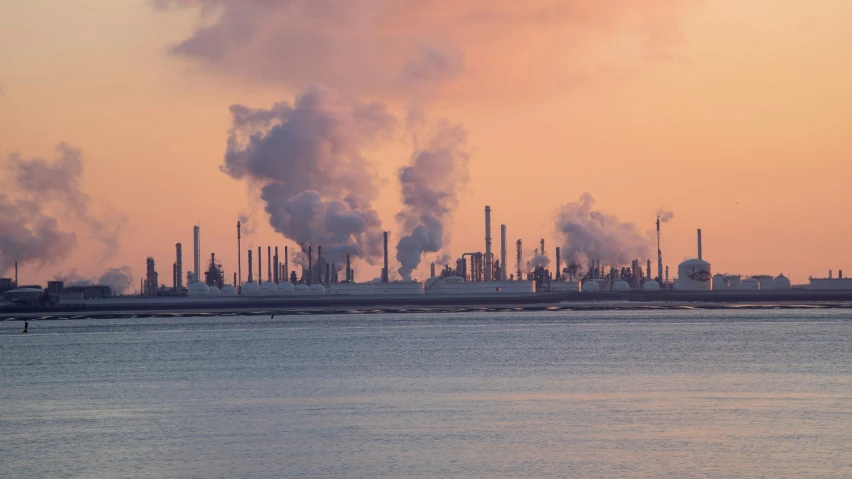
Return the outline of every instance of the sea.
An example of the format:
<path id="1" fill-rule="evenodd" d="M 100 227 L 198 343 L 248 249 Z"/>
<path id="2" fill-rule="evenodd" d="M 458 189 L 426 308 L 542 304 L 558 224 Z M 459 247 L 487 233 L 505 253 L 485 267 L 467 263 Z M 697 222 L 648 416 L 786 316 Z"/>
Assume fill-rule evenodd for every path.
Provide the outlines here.
<path id="1" fill-rule="evenodd" d="M 579 311 L 348 314 L 342 315 L 147 317 L 108 319 L 30 321 L 27 335 L 21 321 L 0 322 L 0 477 L 11 478 L 627 478 L 852 478 L 852 311 L 840 309 L 687 310 Z"/>

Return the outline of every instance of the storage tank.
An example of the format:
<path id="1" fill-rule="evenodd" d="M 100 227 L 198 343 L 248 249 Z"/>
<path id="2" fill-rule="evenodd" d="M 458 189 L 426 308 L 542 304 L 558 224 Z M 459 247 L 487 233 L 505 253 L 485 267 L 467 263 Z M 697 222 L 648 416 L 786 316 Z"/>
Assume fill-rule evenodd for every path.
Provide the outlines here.
<path id="1" fill-rule="evenodd" d="M 660 285 L 654 280 L 646 280 L 643 285 L 643 290 L 646 291 L 660 291 L 661 289 Z"/>
<path id="2" fill-rule="evenodd" d="M 275 296 L 290 296 L 294 294 L 294 285 L 289 282 L 281 282 L 276 285 Z"/>
<path id="3" fill-rule="evenodd" d="M 742 280 L 738 289 L 741 291 L 760 291 L 760 281 L 754 278 L 748 278 Z"/>
<path id="4" fill-rule="evenodd" d="M 630 286 L 627 282 L 622 280 L 619 280 L 614 283 L 613 282 L 612 291 L 619 292 L 623 292 L 630 291 Z"/>
<path id="5" fill-rule="evenodd" d="M 442 277 L 438 278 L 430 278 L 427 282 L 425 293 L 431 295 L 451 295 L 484 296 L 496 294 L 530 294 L 535 293 L 535 284 L 531 281 L 499 281 L 477 282 L 465 282 L 461 277 Z"/>
<path id="6" fill-rule="evenodd" d="M 578 282 L 552 282 L 550 285 L 550 292 L 580 292 L 580 286 Z"/>
<path id="7" fill-rule="evenodd" d="M 691 259 L 681 263 L 678 267 L 678 277 L 674 286 L 677 291 L 710 291 L 712 287 L 710 263 L 700 259 Z"/>
<path id="8" fill-rule="evenodd" d="M 400 282 L 384 283 L 377 283 L 370 285 L 372 286 L 371 290 L 372 294 L 383 295 L 405 296 L 408 295 L 421 295 L 425 294 L 424 283 L 413 281 L 398 281 Z"/>
<path id="9" fill-rule="evenodd" d="M 721 274 L 715 274 L 712 278 L 712 291 L 724 291 L 729 289 L 729 284 L 726 276 Z"/>
<path id="10" fill-rule="evenodd" d="M 790 280 L 782 274 L 774 278 L 771 284 L 771 291 L 788 291 L 792 289 L 792 285 Z"/>
<path id="11" fill-rule="evenodd" d="M 187 293 L 188 297 L 192 297 L 196 298 L 201 297 L 209 297 L 210 293 L 210 290 L 207 285 L 200 281 L 192 283 L 188 289 Z"/>
<path id="12" fill-rule="evenodd" d="M 305 284 L 298 284 L 294 286 L 293 294 L 296 295 L 307 295 L 309 289 L 307 285 Z"/>
<path id="13" fill-rule="evenodd" d="M 600 287 L 597 282 L 591 280 L 584 282 L 582 285 L 582 291 L 585 292 L 598 292 L 600 291 Z"/>
<path id="14" fill-rule="evenodd" d="M 259 296 L 275 296 L 276 287 L 274 283 L 269 281 L 262 283 L 259 288 Z"/>
<path id="15" fill-rule="evenodd" d="M 316 284 L 311 284 L 308 289 L 308 293 L 306 294 L 313 295 L 325 295 L 326 291 L 325 287 L 321 284 L 315 283 Z"/>
<path id="16" fill-rule="evenodd" d="M 217 286 L 213 285 L 209 287 L 209 297 L 220 297 L 221 295 L 221 291 Z"/>
<path id="17" fill-rule="evenodd" d="M 238 295 L 237 292 L 236 288 L 234 286 L 226 285 L 221 290 L 221 296 L 226 297 L 234 297 Z"/>
<path id="18" fill-rule="evenodd" d="M 771 291 L 773 280 L 774 282 L 774 277 L 767 275 L 756 275 L 752 277 L 758 280 L 760 284 L 760 291 Z"/>
<path id="19" fill-rule="evenodd" d="M 241 295 L 251 297 L 260 295 L 259 287 L 255 282 L 251 282 L 243 285 L 241 289 Z"/>

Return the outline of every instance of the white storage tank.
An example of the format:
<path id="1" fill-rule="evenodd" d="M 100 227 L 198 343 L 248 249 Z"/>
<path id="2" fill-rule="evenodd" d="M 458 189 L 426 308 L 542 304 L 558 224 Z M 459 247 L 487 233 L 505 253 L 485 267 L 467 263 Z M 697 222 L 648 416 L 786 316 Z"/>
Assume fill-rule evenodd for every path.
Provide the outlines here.
<path id="1" fill-rule="evenodd" d="M 207 285 L 202 282 L 195 282 L 190 285 L 187 291 L 188 297 L 196 297 L 194 298 L 203 297 L 209 297 L 210 293 L 210 290 Z"/>
<path id="2" fill-rule="evenodd" d="M 585 292 L 598 292 L 600 291 L 600 287 L 598 283 L 594 281 L 590 280 L 585 282 L 582 285 L 582 291 Z"/>
<path id="3" fill-rule="evenodd" d="M 254 282 L 250 282 L 243 285 L 241 289 L 241 296 L 259 296 L 260 294 L 259 290 L 259 286 Z"/>
<path id="4" fill-rule="evenodd" d="M 213 285 L 209 287 L 209 297 L 220 297 L 221 295 L 221 291 L 217 286 Z"/>
<path id="5" fill-rule="evenodd" d="M 630 286 L 627 282 L 622 280 L 619 280 L 614 283 L 613 282 L 612 291 L 619 292 L 623 292 L 630 291 Z"/>
<path id="6" fill-rule="evenodd" d="M 259 296 L 274 296 L 275 294 L 276 287 L 274 283 L 270 281 L 262 283 L 259 288 Z"/>
<path id="7" fill-rule="evenodd" d="M 552 282 L 550 285 L 550 292 L 580 292 L 580 284 L 577 282 Z"/>
<path id="8" fill-rule="evenodd" d="M 729 289 L 729 283 L 726 275 L 719 274 L 715 274 L 712 278 L 712 291 L 724 291 Z"/>
<path id="9" fill-rule="evenodd" d="M 226 285 L 221 290 L 221 296 L 226 297 L 234 297 L 238 295 L 237 292 L 236 288 L 234 286 Z"/>
<path id="10" fill-rule="evenodd" d="M 792 289 L 792 285 L 790 280 L 782 274 L 774 278 L 771 284 L 771 291 L 788 291 Z"/>
<path id="11" fill-rule="evenodd" d="M 298 284 L 294 286 L 294 290 L 293 291 L 294 295 L 307 295 L 309 289 L 307 285 L 302 283 L 303 284 Z"/>
<path id="12" fill-rule="evenodd" d="M 760 291 L 760 281 L 754 278 L 748 278 L 742 280 L 738 289 L 741 291 Z"/>
<path id="13" fill-rule="evenodd" d="M 294 285 L 289 282 L 281 282 L 276 285 L 275 296 L 290 296 L 294 294 Z"/>
<path id="14" fill-rule="evenodd" d="M 674 286 L 677 291 L 710 291 L 712 287 L 711 267 L 709 262 L 699 259 L 691 259 L 681 263 L 678 267 L 678 276 Z"/>
<path id="15" fill-rule="evenodd" d="M 770 291 L 772 287 L 772 283 L 774 279 L 774 277 L 767 275 L 757 275 L 752 277 L 758 280 L 760 284 L 760 291 Z"/>
<path id="16" fill-rule="evenodd" d="M 465 282 L 459 277 L 441 277 L 439 278 L 430 278 L 427 282 L 425 293 L 431 295 L 452 295 L 475 296 L 485 296 L 497 294 L 530 294 L 535 293 L 535 284 L 531 281 L 499 281 L 477 282 Z"/>
<path id="17" fill-rule="evenodd" d="M 654 280 L 646 280 L 643 285 L 643 290 L 646 291 L 661 291 L 661 288 L 659 284 Z"/>
<path id="18" fill-rule="evenodd" d="M 425 294 L 425 291 L 423 283 L 414 281 L 398 281 L 400 282 L 382 283 L 373 283 L 370 285 L 372 294 L 383 295 L 405 296 L 410 295 L 421 295 Z"/>
<path id="19" fill-rule="evenodd" d="M 321 284 L 320 284 L 314 283 L 316 284 L 311 284 L 308 289 L 308 294 L 311 295 L 325 295 L 326 291 L 325 287 Z"/>

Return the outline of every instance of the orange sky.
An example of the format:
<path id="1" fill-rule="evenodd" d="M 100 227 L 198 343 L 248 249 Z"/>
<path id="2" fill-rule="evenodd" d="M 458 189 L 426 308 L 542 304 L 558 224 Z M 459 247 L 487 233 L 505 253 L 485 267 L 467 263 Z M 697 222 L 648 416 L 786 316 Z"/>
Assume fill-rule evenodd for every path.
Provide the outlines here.
<path id="1" fill-rule="evenodd" d="M 553 212 L 588 190 L 602 210 L 651 230 L 656 209 L 663 205 L 676 213 L 664 232 L 664 260 L 672 267 L 695 252 L 695 228 L 704 230 L 704 255 L 715 271 L 748 274 L 789 273 L 795 283 L 845 266 L 852 273 L 852 228 L 847 207 L 852 165 L 852 89 L 852 3 L 843 0 L 643 1 L 651 20 L 639 23 L 616 8 L 582 10 L 586 24 L 555 18 L 552 24 L 529 23 L 517 6 L 503 22 L 485 23 L 475 31 L 434 32 L 463 46 L 465 71 L 441 88 L 417 92 L 431 113 L 463 122 L 470 132 L 470 179 L 451 227 L 451 252 L 483 249 L 483 205 L 492 206 L 496 245 L 500 222 L 508 225 L 510 244 L 521 237 L 530 251 L 541 236 L 554 246 Z M 94 276 L 110 266 L 128 265 L 141 277 L 147 255 L 156 258 L 161 278 L 169 278 L 175 242 L 184 243 L 184 268 L 191 267 L 192 225 L 202 225 L 202 258 L 216 251 L 230 279 L 236 263 L 235 225 L 239 213 L 255 210 L 259 227 L 243 246 L 292 245 L 269 227 L 255 193 L 220 171 L 231 119 L 228 108 L 233 103 L 265 108 L 277 101 L 292 101 L 297 88 L 274 79 L 253 77 L 250 65 L 237 60 L 229 74 L 168 53 L 170 46 L 190 36 L 199 20 L 195 10 L 156 11 L 148 0 L 85 0 L 0 3 L 0 154 L 51 158 L 56 144 L 63 141 L 83 150 L 85 192 L 128 216 L 117 256 L 103 265 L 90 259 L 100 244 L 80 238 L 78 249 L 66 262 L 37 271 L 22 269 L 22 282 L 39 282 L 73 267 Z M 375 205 L 387 229 L 394 232 L 400 192 L 393 175 L 412 153 L 403 139 L 366 152 L 386 181 Z M 367 100 L 383 100 L 401 117 L 408 101 L 382 82 L 335 86 Z M 358 280 L 378 276 L 378 268 L 361 266 Z"/>

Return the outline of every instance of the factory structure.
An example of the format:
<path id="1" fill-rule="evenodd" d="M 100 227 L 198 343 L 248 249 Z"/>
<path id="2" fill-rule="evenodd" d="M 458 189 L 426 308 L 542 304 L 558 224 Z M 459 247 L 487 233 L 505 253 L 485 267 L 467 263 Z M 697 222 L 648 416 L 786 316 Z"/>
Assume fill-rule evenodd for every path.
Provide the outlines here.
<path id="1" fill-rule="evenodd" d="M 193 227 L 193 270 L 184 272 L 182 244 L 176 242 L 171 286 L 161 283 L 154 257 L 146 258 L 145 278 L 140 278 L 140 297 L 239 298 L 306 296 L 394 297 L 441 296 L 453 297 L 526 296 L 542 293 L 566 293 L 566 299 L 576 292 L 579 297 L 588 297 L 584 293 L 628 293 L 650 297 L 661 292 L 708 292 L 781 292 L 796 289 L 816 291 L 852 291 L 852 278 L 844 277 L 841 269 L 835 278 L 831 270 L 825 278 L 809 277 L 809 284 L 794 287 L 786 275 L 764 275 L 712 274 L 711 263 L 704 259 L 701 228 L 697 230 L 696 257 L 679 263 L 674 278 L 669 278 L 669 267 L 664 265 L 661 241 L 661 219 L 656 220 L 657 246 L 656 266 L 650 258 L 632 260 L 629 264 L 605 264 L 601 259 L 590 258 L 586 264 L 578 264 L 569 258 L 564 262 L 559 247 L 554 248 L 554 268 L 546 267 L 551 261 L 543 238 L 535 248 L 532 262 L 525 259 L 522 239 L 515 240 L 516 267 L 509 269 L 507 224 L 500 224 L 500 255 L 492 250 L 492 209 L 484 206 L 484 249 L 464 253 L 450 264 L 430 264 L 428 278 L 424 281 L 391 281 L 388 246 L 390 232 L 383 232 L 383 259 L 380 278 L 366 282 L 357 282 L 349 253 L 342 261 L 332 261 L 322 245 L 303 245 L 296 261 L 291 265 L 289 247 L 271 247 L 243 250 L 241 243 L 241 223 L 237 222 L 237 267 L 230 278 L 215 253 L 210 253 L 205 267 L 202 262 L 199 225 Z M 5 304 L 49 305 L 111 297 L 110 287 L 97 285 L 65 287 L 61 281 L 50 281 L 45 289 L 37 285 L 19 285 L 17 262 L 14 278 L 0 278 L 0 293 Z M 243 281 L 243 257 L 247 260 L 247 279 Z"/>

